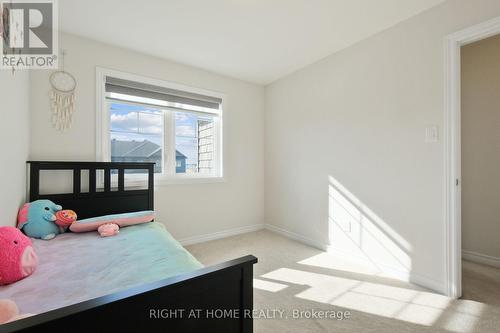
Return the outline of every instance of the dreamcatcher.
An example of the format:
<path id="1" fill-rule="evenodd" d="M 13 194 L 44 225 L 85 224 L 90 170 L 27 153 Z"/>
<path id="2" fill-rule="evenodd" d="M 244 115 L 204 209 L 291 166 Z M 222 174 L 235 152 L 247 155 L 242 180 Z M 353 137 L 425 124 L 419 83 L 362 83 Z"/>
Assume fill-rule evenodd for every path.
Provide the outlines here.
<path id="1" fill-rule="evenodd" d="M 55 128 L 61 131 L 64 131 L 70 128 L 72 124 L 74 110 L 76 81 L 73 75 L 65 71 L 64 66 L 64 60 L 66 52 L 62 50 L 62 71 L 57 71 L 52 73 L 49 78 L 52 89 L 51 93 L 52 115 L 52 123 Z"/>

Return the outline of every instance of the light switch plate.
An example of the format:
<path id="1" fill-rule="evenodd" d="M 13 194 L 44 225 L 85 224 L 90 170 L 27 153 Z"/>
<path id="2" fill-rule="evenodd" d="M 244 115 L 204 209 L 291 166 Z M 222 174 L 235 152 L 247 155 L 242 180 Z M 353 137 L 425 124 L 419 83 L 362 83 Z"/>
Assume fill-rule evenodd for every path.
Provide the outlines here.
<path id="1" fill-rule="evenodd" d="M 433 125 L 431 126 L 426 127 L 425 132 L 425 142 L 428 143 L 435 143 L 439 141 L 439 133 L 438 126 Z"/>

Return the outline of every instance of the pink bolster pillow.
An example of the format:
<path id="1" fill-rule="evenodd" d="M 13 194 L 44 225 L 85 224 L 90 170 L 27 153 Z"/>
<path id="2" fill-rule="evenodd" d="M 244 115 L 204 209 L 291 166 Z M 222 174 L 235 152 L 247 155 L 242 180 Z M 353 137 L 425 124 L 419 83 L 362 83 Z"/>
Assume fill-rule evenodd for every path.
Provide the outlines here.
<path id="1" fill-rule="evenodd" d="M 70 230 L 74 232 L 83 232 L 94 231 L 98 229 L 102 225 L 111 223 L 116 224 L 121 227 L 144 223 L 153 221 L 155 217 L 154 211 L 140 211 L 131 213 L 117 214 L 109 215 L 86 219 L 79 220 L 71 224 Z"/>

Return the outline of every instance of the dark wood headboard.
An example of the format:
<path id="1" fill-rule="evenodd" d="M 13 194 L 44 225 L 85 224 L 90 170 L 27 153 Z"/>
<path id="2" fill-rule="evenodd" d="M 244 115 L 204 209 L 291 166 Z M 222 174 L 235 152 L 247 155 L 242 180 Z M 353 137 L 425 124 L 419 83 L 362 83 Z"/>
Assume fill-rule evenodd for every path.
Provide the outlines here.
<path id="1" fill-rule="evenodd" d="M 73 209 L 77 214 L 79 219 L 89 218 L 98 216 L 154 209 L 154 163 L 103 162 L 67 162 L 45 161 L 28 161 L 29 169 L 29 201 L 34 201 L 40 199 L 48 199 L 60 205 L 65 209 Z M 40 194 L 40 174 L 41 170 L 71 170 L 73 174 L 73 186 L 72 193 L 56 194 Z M 125 170 L 147 170 L 147 189 L 125 189 Z M 81 176 L 82 170 L 88 170 L 89 178 L 88 192 L 82 192 Z M 97 170 L 103 170 L 103 188 L 98 190 L 96 183 Z M 111 175 L 113 170 L 117 170 L 117 187 L 112 189 Z"/>

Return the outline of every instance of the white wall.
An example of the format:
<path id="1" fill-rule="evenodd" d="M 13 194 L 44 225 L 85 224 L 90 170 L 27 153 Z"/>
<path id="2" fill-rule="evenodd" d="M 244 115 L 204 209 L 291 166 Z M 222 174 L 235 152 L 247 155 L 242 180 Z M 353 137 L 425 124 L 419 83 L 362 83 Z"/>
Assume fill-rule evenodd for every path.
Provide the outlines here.
<path id="1" fill-rule="evenodd" d="M 462 56 L 462 149 L 462 247 L 464 251 L 469 251 L 498 258 L 500 259 L 500 212 L 498 208 L 498 200 L 500 192 L 500 177 L 498 172 L 500 167 L 500 36 L 496 36 L 463 47 L 461 52 Z"/>
<path id="2" fill-rule="evenodd" d="M 0 70 L 0 152 L 0 163 L 1 167 L 0 178 L 0 212 L 1 214 L 0 225 L 6 225 L 15 226 L 18 210 L 25 199 L 26 187 L 25 188 L 26 168 L 26 162 L 28 158 L 29 148 L 29 127 L 30 123 L 29 118 L 29 72 L 25 70 L 20 71 L 16 71 L 14 75 L 8 70 Z"/>
<path id="3" fill-rule="evenodd" d="M 72 129 L 64 134 L 51 128 L 50 119 L 48 71 L 37 71 L 32 74 L 31 90 L 32 106 L 31 122 L 32 126 L 31 155 L 32 159 L 55 160 L 96 160 L 95 107 L 95 70 L 96 66 L 132 73 L 223 93 L 227 95 L 224 117 L 226 147 L 225 152 L 225 183 L 158 186 L 155 193 L 155 207 L 158 214 L 158 221 L 163 222 L 174 236 L 179 239 L 206 234 L 228 229 L 263 223 L 263 135 L 264 88 L 194 68 L 173 63 L 168 61 L 66 34 L 60 36 L 60 48 L 67 50 L 66 69 L 74 75 L 77 81 L 76 110 Z"/>
<path id="4" fill-rule="evenodd" d="M 500 2 L 496 0 L 451 0 L 278 81 L 266 87 L 266 161 L 265 214 L 267 222 L 305 237 L 319 244 L 328 244 L 347 253 L 367 257 L 383 271 L 408 276 L 414 281 L 444 292 L 445 266 L 443 203 L 443 143 L 424 143 L 425 126 L 436 124 L 442 130 L 444 111 L 444 36 L 487 19 L 500 15 Z"/>

